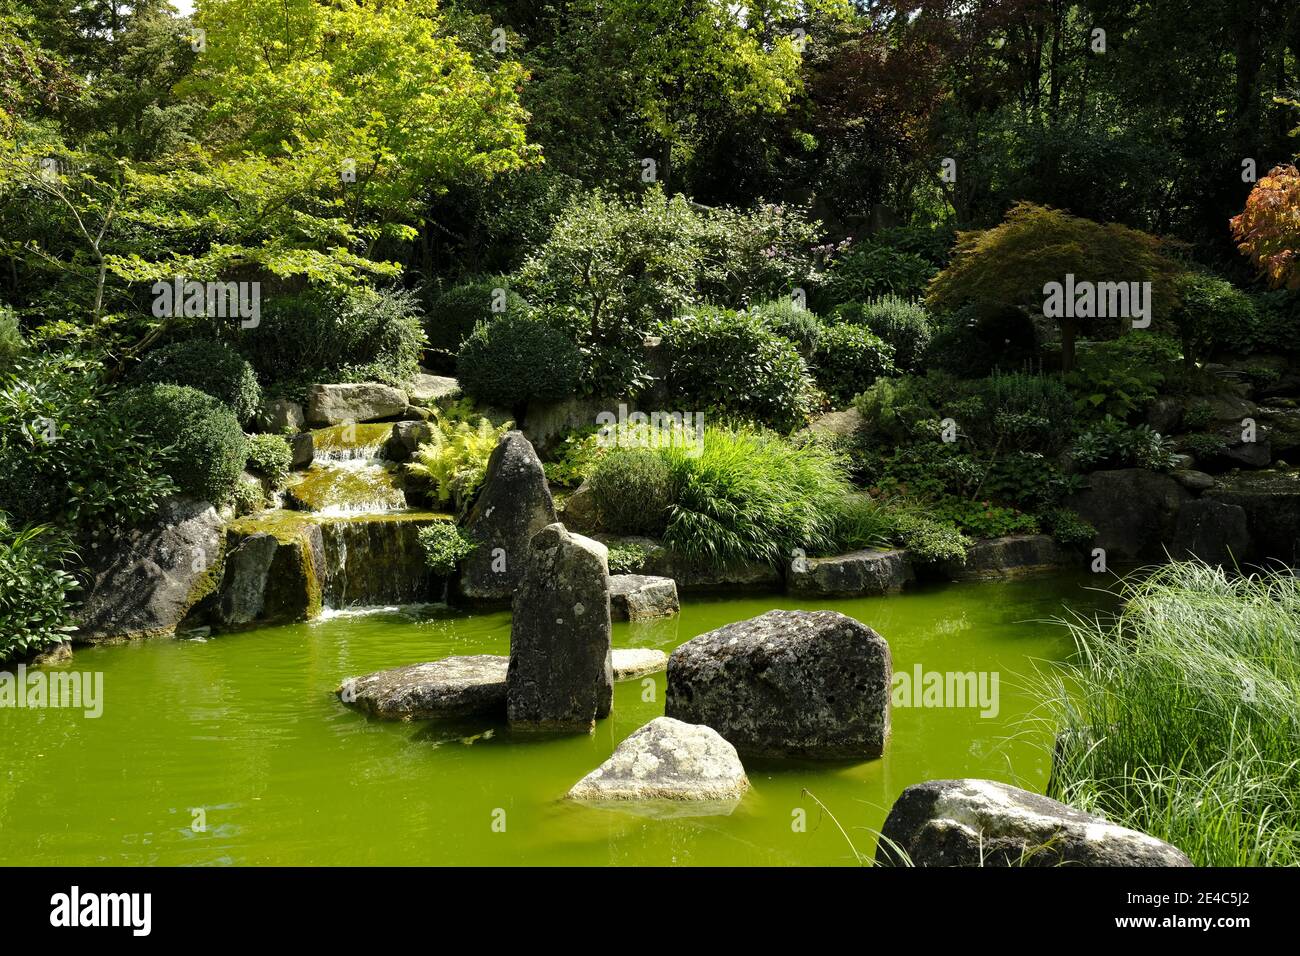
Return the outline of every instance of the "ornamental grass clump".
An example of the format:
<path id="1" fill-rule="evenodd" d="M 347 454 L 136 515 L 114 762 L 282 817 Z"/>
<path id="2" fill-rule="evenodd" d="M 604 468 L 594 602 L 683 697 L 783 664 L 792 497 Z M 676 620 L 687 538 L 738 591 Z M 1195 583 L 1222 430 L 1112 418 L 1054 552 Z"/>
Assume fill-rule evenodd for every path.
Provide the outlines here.
<path id="1" fill-rule="evenodd" d="M 1077 660 L 1042 672 L 1050 724 L 1058 733 L 1051 795 L 1072 805 L 1175 844 L 1199 866 L 1300 865 L 1300 579 L 1285 573 L 1241 576 L 1199 563 L 1174 563 L 1133 579 L 1123 587 L 1124 608 L 1112 620 L 1077 618 L 1066 623 L 1078 648 Z"/>

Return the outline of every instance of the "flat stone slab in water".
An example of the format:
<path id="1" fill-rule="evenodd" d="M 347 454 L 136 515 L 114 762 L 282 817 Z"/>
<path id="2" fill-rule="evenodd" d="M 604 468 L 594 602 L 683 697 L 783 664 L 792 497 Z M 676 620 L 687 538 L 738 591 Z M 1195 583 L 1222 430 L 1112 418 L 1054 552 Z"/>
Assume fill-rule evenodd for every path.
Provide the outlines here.
<path id="1" fill-rule="evenodd" d="M 665 671 L 668 663 L 668 657 L 665 652 L 652 649 L 612 649 L 612 667 L 615 681 L 621 681 Z"/>
<path id="2" fill-rule="evenodd" d="M 679 602 L 676 583 L 672 578 L 637 574 L 625 574 L 610 576 L 610 603 L 612 619 L 633 621 L 672 616 L 679 612 Z"/>
<path id="3" fill-rule="evenodd" d="M 438 661 L 410 665 L 347 679 L 337 690 L 340 700 L 380 718 L 397 720 L 487 715 L 504 716 L 508 657 L 503 655 L 451 656 Z M 668 658 L 664 652 L 651 649 L 617 649 L 612 651 L 614 680 L 625 680 L 665 671 Z"/>
<path id="4" fill-rule="evenodd" d="M 695 803 L 695 814 L 703 811 L 713 814 L 730 812 L 748 789 L 749 783 L 736 749 L 711 728 L 661 716 L 640 728 L 622 742 L 607 761 L 579 781 L 567 794 L 569 799 L 586 803 L 623 805 L 629 803 L 650 804 L 643 810 L 654 815 L 679 815 L 673 804 Z"/>
<path id="5" fill-rule="evenodd" d="M 382 719 L 410 719 L 504 714 L 508 658 L 496 655 L 455 656 L 433 662 L 410 665 L 346 680 L 337 691 L 341 700 Z"/>
<path id="6" fill-rule="evenodd" d="M 796 594 L 822 596 L 874 596 L 897 592 L 915 579 L 907 550 L 884 550 L 864 549 L 837 556 L 820 558 L 800 558 L 791 563 L 787 577 L 789 591 Z"/>

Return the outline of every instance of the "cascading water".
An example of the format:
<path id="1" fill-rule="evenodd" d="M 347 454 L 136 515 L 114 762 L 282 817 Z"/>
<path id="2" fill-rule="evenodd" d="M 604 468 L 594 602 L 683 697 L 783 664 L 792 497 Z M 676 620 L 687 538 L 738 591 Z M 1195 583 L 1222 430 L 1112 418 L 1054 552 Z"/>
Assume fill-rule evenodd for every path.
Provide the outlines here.
<path id="1" fill-rule="evenodd" d="M 389 514 L 406 510 L 408 505 L 397 466 L 382 458 L 384 444 L 391 432 L 392 425 L 342 425 L 312 432 L 317 452 L 312 465 L 289 485 L 285 494 L 290 507 L 326 516 L 348 516 L 372 514 Z"/>

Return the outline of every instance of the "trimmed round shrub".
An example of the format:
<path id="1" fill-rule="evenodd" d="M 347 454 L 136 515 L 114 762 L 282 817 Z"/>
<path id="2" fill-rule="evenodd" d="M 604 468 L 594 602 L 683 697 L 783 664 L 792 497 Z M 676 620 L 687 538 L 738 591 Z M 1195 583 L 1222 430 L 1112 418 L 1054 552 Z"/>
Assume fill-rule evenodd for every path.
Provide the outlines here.
<path id="1" fill-rule="evenodd" d="M 672 502 L 670 469 L 664 457 L 656 451 L 645 448 L 616 448 L 601 458 L 589 480 L 594 499 L 599 509 L 603 526 L 609 531 L 626 534 L 661 535 L 665 529 L 668 510 Z"/>
<path id="2" fill-rule="evenodd" d="M 905 372 L 918 371 L 922 365 L 933 334 L 932 323 L 928 312 L 922 304 L 895 296 L 884 296 L 864 303 L 852 302 L 837 306 L 832 316 L 832 322 L 861 325 L 871 330 L 893 348 L 893 361 L 898 370 Z"/>
<path id="3" fill-rule="evenodd" d="M 794 345 L 755 317 L 718 308 L 703 308 L 663 323 L 661 330 L 669 359 L 668 388 L 687 408 L 753 420 L 787 432 L 804 424 L 811 407 L 808 368 Z"/>
<path id="4" fill-rule="evenodd" d="M 531 308 L 523 297 L 509 288 L 509 279 L 502 276 L 489 276 L 469 280 L 451 287 L 432 298 L 425 317 L 425 326 L 430 349 L 456 354 L 479 322 L 490 322 L 504 315 L 525 315 Z"/>
<path id="5" fill-rule="evenodd" d="M 1181 302 L 1172 317 L 1179 333 L 1184 354 L 1189 361 L 1209 359 L 1216 351 L 1249 352 L 1254 344 L 1252 337 L 1258 322 L 1258 309 L 1254 298 L 1225 280 L 1204 273 L 1190 272 L 1179 277 L 1176 284 Z"/>
<path id="6" fill-rule="evenodd" d="M 282 435 L 268 434 L 257 434 L 246 437 L 247 448 L 246 467 L 249 472 L 270 481 L 277 488 L 283 485 L 288 476 L 292 466 L 292 451 L 286 439 Z"/>
<path id="7" fill-rule="evenodd" d="M 457 359 L 457 376 L 465 392 L 480 402 L 516 410 L 533 400 L 556 400 L 573 394 L 577 387 L 580 369 L 580 355 L 576 345 L 564 333 L 525 315 L 513 315 L 506 313 L 493 322 L 483 322 L 476 326 L 459 351 Z"/>
<path id="8" fill-rule="evenodd" d="M 815 376 L 818 384 L 834 402 L 849 403 L 857 395 L 870 388 L 877 378 L 893 371 L 893 348 L 866 327 L 850 324 L 829 326 L 822 335 L 813 358 Z"/>
<path id="9" fill-rule="evenodd" d="M 141 383 L 187 385 L 211 396 L 228 405 L 241 425 L 250 423 L 261 406 L 261 389 L 253 369 L 249 362 L 228 346 L 218 341 L 197 339 L 162 346 L 144 356 L 135 371 L 135 379 Z"/>
<path id="10" fill-rule="evenodd" d="M 117 403 L 122 413 L 154 447 L 161 449 L 167 472 L 181 492 L 219 506 L 230 500 L 247 459 L 246 439 L 230 409 L 211 396 L 188 386 L 162 384 L 138 387 L 124 394 Z"/>
<path id="11" fill-rule="evenodd" d="M 810 356 L 815 349 L 823 329 L 823 323 L 813 311 L 796 306 L 790 299 L 778 299 L 752 306 L 748 312 L 773 331 L 794 343 L 802 355 Z"/>

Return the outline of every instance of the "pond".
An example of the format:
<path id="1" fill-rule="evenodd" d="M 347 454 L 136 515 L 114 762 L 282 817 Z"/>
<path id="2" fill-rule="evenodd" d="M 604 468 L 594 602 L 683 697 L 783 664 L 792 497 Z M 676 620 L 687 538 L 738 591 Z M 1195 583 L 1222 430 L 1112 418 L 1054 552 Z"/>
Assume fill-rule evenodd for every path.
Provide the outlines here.
<path id="1" fill-rule="evenodd" d="M 1038 702 L 1027 683 L 1037 660 L 1060 659 L 1072 651 L 1068 634 L 1050 619 L 1114 603 L 1095 577 L 1068 575 L 1007 582 L 933 586 L 890 597 L 809 602 L 788 597 L 685 599 L 679 619 L 614 626 L 614 646 L 671 649 L 696 634 L 776 608 L 829 607 L 868 623 L 889 640 L 896 672 L 987 672 L 999 675 L 997 714 L 983 717 L 979 707 L 894 707 L 892 739 L 883 759 L 860 764 L 746 763 L 753 789 L 730 816 L 660 819 L 567 804 L 560 799 L 573 783 L 600 764 L 630 732 L 663 712 L 665 674 L 616 684 L 614 712 L 590 737 L 514 738 L 504 725 L 482 720 L 460 723 L 384 723 L 340 705 L 333 693 L 343 677 L 454 654 L 509 653 L 509 614 L 465 614 L 440 606 L 331 614 L 320 621 L 199 640 L 161 640 L 80 650 L 63 668 L 104 673 L 104 709 L 96 720 L 70 710 L 0 710 L 0 864 L 137 865 L 320 864 L 746 865 L 853 864 L 854 850 L 871 855 L 888 807 L 905 786 L 931 778 L 985 776 L 1041 791 L 1049 774 L 1051 733 L 1027 719 Z M 194 828 L 198 808 L 206 827 Z"/>

